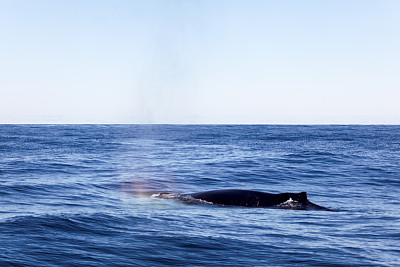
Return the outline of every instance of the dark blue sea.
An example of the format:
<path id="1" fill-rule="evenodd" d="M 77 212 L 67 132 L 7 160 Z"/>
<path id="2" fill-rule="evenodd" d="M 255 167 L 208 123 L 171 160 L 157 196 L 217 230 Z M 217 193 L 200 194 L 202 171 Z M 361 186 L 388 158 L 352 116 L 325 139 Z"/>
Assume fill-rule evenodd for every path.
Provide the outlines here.
<path id="1" fill-rule="evenodd" d="M 400 126 L 285 126 L 263 125 L 0 125 L 0 266 L 279 266 L 400 266 Z M 174 199 L 156 198 L 153 194 L 160 192 L 179 194 L 198 192 L 215 189 L 248 189 L 274 193 L 307 191 L 310 202 L 339 211 L 300 210 L 234 207 L 187 203 Z"/>

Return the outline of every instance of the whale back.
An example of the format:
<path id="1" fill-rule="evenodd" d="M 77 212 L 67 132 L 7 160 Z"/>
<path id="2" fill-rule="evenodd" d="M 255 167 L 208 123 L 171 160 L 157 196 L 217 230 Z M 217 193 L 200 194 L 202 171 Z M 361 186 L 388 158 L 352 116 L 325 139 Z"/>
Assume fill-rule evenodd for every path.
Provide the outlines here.
<path id="1" fill-rule="evenodd" d="M 296 193 L 287 193 L 275 194 L 260 192 L 259 191 L 233 189 L 229 190 L 216 190 L 197 193 L 189 194 L 187 195 L 210 203 L 215 204 L 230 206 L 262 207 L 269 207 L 278 205 L 292 200 L 305 205 L 308 203 L 307 194 L 306 192 Z"/>

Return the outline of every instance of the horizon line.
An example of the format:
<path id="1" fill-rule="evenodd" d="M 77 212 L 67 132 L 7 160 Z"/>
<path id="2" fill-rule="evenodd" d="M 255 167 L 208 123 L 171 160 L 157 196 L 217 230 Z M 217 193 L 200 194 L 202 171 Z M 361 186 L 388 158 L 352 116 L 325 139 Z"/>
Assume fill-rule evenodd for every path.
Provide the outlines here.
<path id="1" fill-rule="evenodd" d="M 390 123 L 118 123 L 114 122 L 94 123 L 79 122 L 75 123 L 48 123 L 44 122 L 34 123 L 1 123 L 0 121 L 0 125 L 141 125 L 145 126 L 149 125 L 182 125 L 182 126 L 186 125 L 190 126 L 191 125 L 196 126 L 194 125 L 215 126 L 230 126 L 228 125 L 237 126 L 245 125 L 252 126 L 297 126 L 400 126 L 400 124 Z"/>

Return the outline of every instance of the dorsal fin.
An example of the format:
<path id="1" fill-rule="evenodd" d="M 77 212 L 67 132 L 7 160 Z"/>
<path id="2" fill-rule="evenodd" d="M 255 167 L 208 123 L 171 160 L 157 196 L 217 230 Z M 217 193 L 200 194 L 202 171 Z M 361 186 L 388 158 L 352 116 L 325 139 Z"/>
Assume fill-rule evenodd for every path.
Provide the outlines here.
<path id="1" fill-rule="evenodd" d="M 307 194 L 306 192 L 302 192 L 298 194 L 299 198 L 298 196 L 298 201 L 301 203 L 306 203 L 308 201 Z"/>

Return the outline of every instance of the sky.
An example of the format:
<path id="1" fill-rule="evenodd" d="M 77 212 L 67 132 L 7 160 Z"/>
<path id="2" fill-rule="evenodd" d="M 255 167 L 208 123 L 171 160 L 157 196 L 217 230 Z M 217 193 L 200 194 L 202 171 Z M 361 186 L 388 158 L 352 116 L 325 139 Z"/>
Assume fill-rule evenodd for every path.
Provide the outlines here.
<path id="1" fill-rule="evenodd" d="M 149 123 L 208 124 L 400 124 L 400 0 L 340 0 L 330 1 L 308 0 L 117 0 L 0 0 L 0 123 Z"/>

